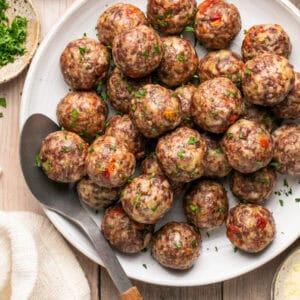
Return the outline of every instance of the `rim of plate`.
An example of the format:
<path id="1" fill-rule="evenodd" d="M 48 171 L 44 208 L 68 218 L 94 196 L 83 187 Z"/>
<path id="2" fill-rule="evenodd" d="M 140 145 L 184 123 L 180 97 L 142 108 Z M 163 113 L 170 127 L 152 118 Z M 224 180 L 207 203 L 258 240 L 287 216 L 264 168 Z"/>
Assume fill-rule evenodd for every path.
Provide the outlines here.
<path id="1" fill-rule="evenodd" d="M 19 123 L 20 132 L 26 120 L 24 118 L 27 114 L 27 95 L 29 91 L 35 69 L 39 64 L 41 56 L 48 44 L 55 36 L 67 20 L 68 18 L 72 16 L 74 12 L 87 2 L 89 0 L 77 0 L 63 15 L 58 23 L 51 29 L 43 40 L 36 53 L 29 68 L 24 85 L 21 101 Z M 252 263 L 250 267 L 246 266 L 240 269 L 238 273 L 229 273 L 226 277 L 216 274 L 215 279 L 201 284 L 199 284 L 196 279 L 183 284 L 188 287 L 212 284 L 227 280 L 232 279 L 250 272 L 264 265 L 276 257 L 284 251 L 298 239 L 300 235 L 297 236 L 282 247 L 277 249 L 273 254 L 267 257 L 261 262 Z M 63 235 L 65 239 L 83 254 L 96 263 L 104 267 L 102 260 L 93 254 L 90 250 L 86 248 L 86 245 L 73 238 L 75 237 L 64 226 L 60 227 L 59 224 L 58 217 L 63 218 L 63 217 L 43 206 L 42 207 L 45 213 L 57 230 Z M 132 279 L 151 284 L 165 286 L 184 286 L 179 283 L 166 280 L 153 278 L 152 282 L 143 280 L 138 277 L 137 278 L 135 273 L 126 271 L 126 274 Z M 292 3 L 288 0 L 275 0 L 281 5 L 300 20 L 300 10 Z M 70 223 L 72 222 L 65 219 Z"/>

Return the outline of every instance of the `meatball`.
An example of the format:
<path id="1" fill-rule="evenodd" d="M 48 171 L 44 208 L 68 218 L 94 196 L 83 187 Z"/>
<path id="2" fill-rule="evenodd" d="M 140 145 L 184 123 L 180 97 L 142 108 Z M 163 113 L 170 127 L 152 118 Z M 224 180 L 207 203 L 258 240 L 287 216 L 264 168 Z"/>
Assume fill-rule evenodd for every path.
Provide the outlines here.
<path id="1" fill-rule="evenodd" d="M 292 50 L 292 46 L 288 35 L 280 25 L 276 24 L 262 24 L 252 26 L 246 33 L 243 41 L 242 48 L 242 53 L 244 61 L 251 59 L 260 54 L 267 53 L 271 53 L 279 55 L 288 58 Z"/>
<path id="2" fill-rule="evenodd" d="M 224 136 L 221 142 L 221 146 L 227 157 L 230 165 L 236 170 L 242 173 L 252 173 L 266 166 L 271 160 L 273 156 L 273 143 L 272 138 L 267 130 L 259 124 L 255 122 L 243 119 L 242 118 L 230 127 Z"/>
<path id="3" fill-rule="evenodd" d="M 91 179 L 87 178 L 82 178 L 77 185 L 77 190 L 80 200 L 92 208 L 96 209 L 100 209 L 105 208 L 109 206 L 115 202 L 118 198 L 120 194 L 120 188 L 111 188 L 101 187 L 94 183 Z"/>
<path id="4" fill-rule="evenodd" d="M 220 49 L 227 48 L 235 37 L 239 32 L 241 28 L 241 21 L 239 12 L 237 8 L 232 4 L 226 2 L 222 0 L 204 0 L 198 7 L 195 19 L 195 34 L 198 40 L 207 48 L 216 49 Z"/>
<path id="5" fill-rule="evenodd" d="M 143 25 L 125 31 L 118 35 L 114 40 L 112 50 L 113 58 L 116 65 L 124 74 L 132 78 L 140 78 L 150 74 L 158 67 L 161 61 L 163 54 L 162 42 L 159 35 L 151 28 Z"/>
<path id="6" fill-rule="evenodd" d="M 144 14 L 139 8 L 133 5 L 121 3 L 110 6 L 99 18 L 96 27 L 98 34 L 98 38 L 103 44 L 108 46 L 112 44 L 115 37 L 119 34 L 125 31 L 136 27 L 140 25 L 147 25 L 148 23 Z"/>
<path id="7" fill-rule="evenodd" d="M 241 200 L 245 200 L 251 203 L 260 204 L 267 200 L 271 194 L 276 182 L 276 171 L 272 168 L 262 168 L 256 172 L 246 175 L 236 171 L 234 171 L 231 181 L 231 189 L 234 195 Z"/>
<path id="8" fill-rule="evenodd" d="M 99 136 L 90 147 L 86 160 L 87 173 L 92 181 L 100 186 L 110 188 L 123 186 L 133 174 L 135 170 L 136 163 L 134 155 L 127 149 L 127 145 L 123 144 L 114 137 L 108 136 Z"/>
<path id="9" fill-rule="evenodd" d="M 126 253 L 137 253 L 146 248 L 150 242 L 154 228 L 153 225 L 149 225 L 143 224 L 138 223 L 128 217 L 120 204 L 115 205 L 115 206 L 108 208 L 105 212 L 102 220 L 101 229 L 105 238 L 108 240 L 111 245 L 120 251 Z"/>
<path id="10" fill-rule="evenodd" d="M 295 119 L 300 118 L 300 73 L 295 73 L 295 83 L 294 87 L 290 92 L 286 98 L 281 102 L 278 105 L 274 106 L 273 110 L 276 115 L 277 116 L 281 118 Z"/>
<path id="11" fill-rule="evenodd" d="M 154 259 L 158 261 L 162 265 L 165 267 L 178 270 L 183 270 L 191 268 L 195 263 L 200 254 L 201 236 L 199 232 L 196 232 L 194 228 L 186 223 L 170 222 L 164 226 L 154 234 L 151 243 L 151 253 Z"/>
<path id="12" fill-rule="evenodd" d="M 256 104 L 266 106 L 272 106 L 282 102 L 294 86 L 295 77 L 293 69 L 286 58 L 273 54 L 267 53 L 265 54 L 257 55 L 254 59 L 247 61 L 245 65 L 245 75 L 243 78 L 242 85 L 243 91 L 247 101 Z"/>
<path id="13" fill-rule="evenodd" d="M 174 94 L 179 100 L 181 105 L 182 111 L 182 119 L 181 126 L 191 127 L 192 128 L 194 127 L 194 123 L 192 119 L 191 110 L 191 105 L 193 96 L 197 88 L 194 84 L 189 84 L 177 88 L 174 93 Z"/>
<path id="14" fill-rule="evenodd" d="M 147 15 L 150 22 L 154 28 L 166 34 L 172 34 L 181 33 L 187 25 L 193 22 L 194 17 L 196 12 L 196 7 L 197 5 L 195 0 L 149 0 L 147 8 Z"/>
<path id="15" fill-rule="evenodd" d="M 135 97 L 131 100 L 132 105 L 130 114 L 138 130 L 147 138 L 155 138 L 168 131 L 172 130 L 180 124 L 182 117 L 182 112 L 179 100 L 173 95 L 171 91 L 157 84 L 147 84 L 135 94 Z"/>
<path id="16" fill-rule="evenodd" d="M 248 103 L 245 100 L 244 105 L 244 107 L 242 115 L 242 118 L 245 119 L 253 121 L 258 123 L 261 125 L 270 132 L 274 129 L 276 124 L 275 119 L 275 118 L 271 112 L 266 108 L 258 106 Z"/>
<path id="17" fill-rule="evenodd" d="M 207 53 L 200 61 L 198 71 L 201 82 L 218 77 L 225 77 L 231 80 L 237 87 L 241 87 L 242 77 L 244 74 L 244 63 L 239 55 L 229 50 L 223 50 L 215 51 Z"/>
<path id="18" fill-rule="evenodd" d="M 224 177 L 228 175 L 232 168 L 229 164 L 228 160 L 220 145 L 220 143 L 218 139 L 213 137 L 209 135 L 203 135 L 204 138 L 207 146 L 207 150 L 205 158 L 205 167 L 204 176 L 209 177 L 215 177 L 219 178 Z"/>
<path id="19" fill-rule="evenodd" d="M 74 132 L 86 138 L 91 139 L 104 130 L 105 126 L 105 122 L 108 113 L 108 109 L 106 104 L 96 93 L 92 92 L 71 92 L 66 95 L 58 104 L 56 113 L 59 125 L 67 130 Z"/>
<path id="20" fill-rule="evenodd" d="M 268 209 L 258 205 L 252 204 L 241 204 L 232 208 L 229 213 L 226 223 L 227 231 L 227 236 L 232 244 L 236 247 L 244 251 L 251 253 L 256 253 L 261 251 L 267 247 L 273 240 L 275 236 L 276 229 L 275 228 L 275 223 L 272 214 Z"/>
<path id="21" fill-rule="evenodd" d="M 300 175 L 300 125 L 296 124 L 285 124 L 277 129 L 273 134 L 274 146 L 274 159 L 278 164 L 277 171 L 283 174 L 294 175 Z"/>
<path id="22" fill-rule="evenodd" d="M 223 186 L 219 183 L 215 181 L 209 180 L 202 180 L 197 183 L 187 194 L 184 203 L 184 209 L 187 220 L 193 224 L 200 229 L 204 229 L 209 230 L 216 228 L 220 226 L 225 222 L 228 212 L 228 200 L 226 192 Z"/>
<path id="23" fill-rule="evenodd" d="M 49 178 L 57 182 L 68 183 L 78 181 L 86 174 L 85 161 L 88 149 L 88 145 L 81 137 L 74 133 L 64 130 L 50 133 L 43 141 L 41 147 L 40 152 L 37 158 L 38 165 L 40 165 L 47 176 Z"/>
<path id="24" fill-rule="evenodd" d="M 174 36 L 162 38 L 162 41 L 164 49 L 162 61 L 157 70 L 157 74 L 161 82 L 165 84 L 170 87 L 174 87 L 178 86 L 183 83 L 190 81 L 196 72 L 198 65 L 198 57 L 196 52 L 189 40 Z"/>
<path id="25" fill-rule="evenodd" d="M 143 174 L 134 178 L 124 189 L 121 196 L 122 205 L 125 211 L 129 216 L 129 217 L 138 222 L 145 224 L 155 224 L 159 220 L 171 209 L 173 201 L 173 193 L 169 183 L 164 176 L 157 176 Z"/>
<path id="26" fill-rule="evenodd" d="M 96 84 L 96 83 L 105 78 L 108 72 L 110 60 L 109 50 L 105 46 L 94 40 L 89 38 L 82 38 L 70 42 L 61 54 L 60 61 L 61 70 L 66 83 L 76 90 L 91 90 Z"/>
<path id="27" fill-rule="evenodd" d="M 146 77 L 139 80 L 134 80 L 126 76 L 116 67 L 112 72 L 108 80 L 107 87 L 107 93 L 110 101 L 113 107 L 117 110 L 124 113 L 129 113 L 131 106 L 131 100 L 135 93 L 139 90 L 145 85 L 151 82 L 151 77 Z"/>
<path id="28" fill-rule="evenodd" d="M 119 142 L 126 144 L 129 151 L 135 155 L 136 159 L 139 159 L 145 156 L 145 139 L 137 129 L 128 115 L 124 115 L 122 116 L 118 115 L 114 115 L 114 116 L 110 118 L 107 124 L 107 128 L 105 134 L 111 136 L 115 137 Z"/>
<path id="29" fill-rule="evenodd" d="M 181 127 L 173 132 L 159 139 L 156 149 L 156 154 L 164 173 L 172 180 L 178 182 L 189 182 L 202 176 L 205 168 L 205 155 L 207 148 L 204 138 L 195 130 L 185 127 Z"/>
<path id="30" fill-rule="evenodd" d="M 213 133 L 222 133 L 226 131 L 230 125 L 236 121 L 242 112 L 242 98 L 239 90 L 228 78 L 219 77 L 204 82 L 199 86 L 194 95 L 192 101 L 191 110 L 194 122 L 203 129 Z"/>

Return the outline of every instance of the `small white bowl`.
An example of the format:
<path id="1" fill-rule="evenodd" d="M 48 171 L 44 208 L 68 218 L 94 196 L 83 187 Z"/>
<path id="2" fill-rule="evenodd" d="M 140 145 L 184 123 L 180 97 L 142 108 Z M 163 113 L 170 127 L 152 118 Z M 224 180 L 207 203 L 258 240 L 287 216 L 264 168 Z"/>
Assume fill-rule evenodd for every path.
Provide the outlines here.
<path id="1" fill-rule="evenodd" d="M 27 36 L 25 45 L 26 49 L 26 53 L 22 56 L 17 56 L 14 62 L 6 65 L 0 68 L 0 84 L 8 81 L 14 78 L 20 74 L 30 63 L 33 56 L 38 46 L 40 38 L 40 24 L 38 14 L 31 0 L 6 0 L 10 7 L 6 12 L 6 15 L 10 21 L 17 15 L 24 17 L 28 20 L 27 31 Z"/>

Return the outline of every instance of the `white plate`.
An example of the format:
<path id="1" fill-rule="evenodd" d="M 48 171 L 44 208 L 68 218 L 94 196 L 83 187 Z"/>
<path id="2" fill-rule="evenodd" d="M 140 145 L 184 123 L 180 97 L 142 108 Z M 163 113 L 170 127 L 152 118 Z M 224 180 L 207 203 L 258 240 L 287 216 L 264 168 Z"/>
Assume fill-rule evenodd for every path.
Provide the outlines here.
<path id="1" fill-rule="evenodd" d="M 262 253 L 255 255 L 249 255 L 239 251 L 235 253 L 232 246 L 225 236 L 225 227 L 211 233 L 209 238 L 203 231 L 203 242 L 201 255 L 195 266 L 187 272 L 176 272 L 163 268 L 151 258 L 149 251 L 133 256 L 118 254 L 119 259 L 127 274 L 132 278 L 155 284 L 174 286 L 189 286 L 209 284 L 229 279 L 250 271 L 262 265 L 283 251 L 300 236 L 300 203 L 295 202 L 296 196 L 300 197 L 300 189 L 299 178 L 287 178 L 294 193 L 288 197 L 282 195 L 280 199 L 284 200 L 284 207 L 280 206 L 278 196 L 274 195 L 267 202 L 266 206 L 273 212 L 277 225 L 277 236 L 273 243 Z M 43 42 L 31 65 L 23 91 L 20 119 L 20 126 L 22 127 L 26 119 L 34 113 L 43 113 L 56 121 L 55 112 L 57 103 L 68 91 L 68 86 L 64 83 L 59 66 L 59 57 L 64 48 L 69 41 L 81 37 L 85 31 L 91 37 L 96 37 L 94 28 L 98 17 L 106 8 L 120 0 L 86 0 L 76 3 L 55 27 Z M 296 70 L 300 70 L 300 44 L 299 40 L 300 14 L 298 10 L 286 1 L 262 0 L 231 0 L 239 7 L 243 24 L 241 28 L 245 29 L 255 24 L 273 22 L 280 23 L 287 31 L 294 47 L 291 58 Z M 46 210 L 46 213 L 56 227 L 65 237 L 71 243 L 83 253 L 97 263 L 102 264 L 101 260 L 87 239 L 77 228 L 55 213 Z M 172 220 L 183 220 L 181 201 L 177 200 L 175 206 L 162 223 Z M 243 29 L 234 42 L 232 49 L 240 53 L 240 47 L 243 37 Z M 146 6 L 146 1 L 125 0 L 145 10 Z M 283 177 L 279 177 L 276 190 L 283 188 Z M 93 218 L 100 225 L 101 214 L 97 215 L 90 211 Z M 229 191 L 229 193 L 231 207 L 237 202 Z M 205 50 L 199 47 L 199 57 L 203 57 Z M 147 264 L 147 270 L 141 265 Z"/>

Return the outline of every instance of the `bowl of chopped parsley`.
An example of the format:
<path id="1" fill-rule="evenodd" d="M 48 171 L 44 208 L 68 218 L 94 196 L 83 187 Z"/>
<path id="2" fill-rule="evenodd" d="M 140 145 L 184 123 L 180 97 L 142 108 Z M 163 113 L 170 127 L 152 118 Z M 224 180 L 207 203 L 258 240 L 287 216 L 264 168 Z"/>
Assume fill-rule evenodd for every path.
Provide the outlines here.
<path id="1" fill-rule="evenodd" d="M 35 8 L 30 0 L 0 0 L 0 84 L 6 82 L 20 74 L 30 63 L 39 43 L 40 28 L 38 15 Z"/>

